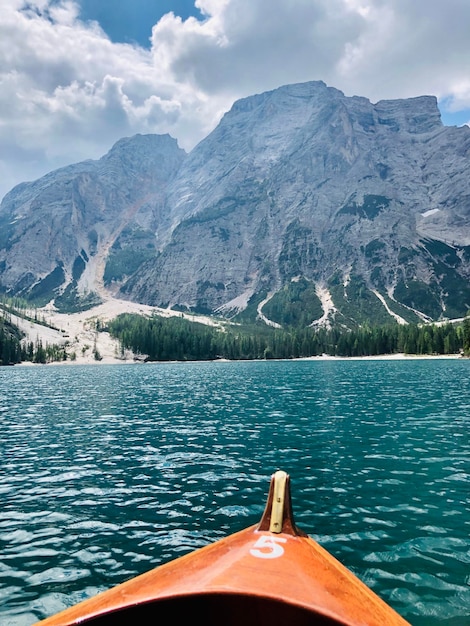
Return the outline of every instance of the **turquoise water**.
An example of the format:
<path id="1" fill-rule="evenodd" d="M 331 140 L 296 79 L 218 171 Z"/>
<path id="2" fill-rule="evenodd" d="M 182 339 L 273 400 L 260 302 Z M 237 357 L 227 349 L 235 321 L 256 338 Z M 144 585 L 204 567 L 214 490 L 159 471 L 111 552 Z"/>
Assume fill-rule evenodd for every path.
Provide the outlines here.
<path id="1" fill-rule="evenodd" d="M 320 542 L 415 626 L 470 625 L 470 439 L 470 361 L 460 360 L 415 361 L 319 361 L 22 367 L 0 368 L 0 625 L 24 626 L 159 564 L 258 521 L 263 510 L 270 474 L 280 467 L 291 474 L 296 523 Z"/>

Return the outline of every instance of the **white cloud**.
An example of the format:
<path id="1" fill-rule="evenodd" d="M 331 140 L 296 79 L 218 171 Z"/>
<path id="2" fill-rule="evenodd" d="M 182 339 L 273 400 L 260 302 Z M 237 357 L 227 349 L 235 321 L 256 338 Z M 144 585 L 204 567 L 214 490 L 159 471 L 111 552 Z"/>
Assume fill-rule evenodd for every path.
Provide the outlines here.
<path id="1" fill-rule="evenodd" d="M 409 0 L 195 0 L 204 18 L 183 20 L 170 12 L 153 27 L 151 50 L 111 42 L 98 24 L 81 22 L 78 5 L 71 0 L 0 0 L 0 196 L 16 183 L 40 175 L 60 165 L 101 156 L 120 137 L 140 132 L 171 133 L 187 150 L 210 131 L 234 99 L 289 83 L 320 79 L 350 95 L 363 95 L 373 100 L 436 94 L 450 111 L 470 107 L 470 81 L 468 77 L 470 3 L 461 1 Z"/>
<path id="2" fill-rule="evenodd" d="M 334 69 L 343 54 L 344 42 L 354 40 L 360 33 L 362 17 L 345 10 L 343 0 L 229 0 L 222 3 L 206 0 L 200 0 L 198 7 L 206 14 L 206 20 L 201 23 L 194 19 L 183 22 L 171 14 L 166 16 L 154 27 L 152 40 L 156 64 L 170 72 L 176 81 L 190 84 L 210 94 L 226 94 L 231 97 L 237 97 L 301 80 L 334 77 Z"/>

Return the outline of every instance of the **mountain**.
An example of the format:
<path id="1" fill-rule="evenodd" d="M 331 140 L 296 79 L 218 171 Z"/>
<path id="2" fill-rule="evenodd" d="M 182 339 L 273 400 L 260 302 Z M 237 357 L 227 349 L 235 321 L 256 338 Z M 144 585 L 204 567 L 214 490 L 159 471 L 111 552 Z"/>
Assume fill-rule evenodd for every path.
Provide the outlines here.
<path id="1" fill-rule="evenodd" d="M 140 135 L 118 141 L 108 154 L 96 162 L 91 160 L 59 169 L 34 182 L 21 184 L 6 195 L 0 206 L 0 279 L 2 290 L 10 294 L 21 295 L 39 304 L 44 304 L 56 297 L 56 304 L 66 310 L 83 307 L 97 302 L 108 274 L 121 278 L 135 271 L 144 260 L 155 254 L 155 230 L 164 216 L 165 186 L 178 170 L 186 154 L 170 136 Z M 119 240 L 132 248 L 132 254 L 120 255 Z"/>
<path id="2" fill-rule="evenodd" d="M 140 136 L 119 141 L 101 161 L 89 161 L 54 172 L 36 182 L 18 186 L 7 195 L 0 206 L 0 282 L 3 290 L 43 301 L 55 296 L 58 307 L 76 306 L 106 288 L 119 296 L 148 304 L 256 319 L 282 325 L 302 325 L 330 321 L 354 328 L 357 324 L 462 317 L 470 306 L 470 182 L 467 174 L 470 161 L 470 128 L 443 127 L 435 98 L 430 96 L 373 103 L 363 97 L 349 97 L 320 81 L 286 86 L 236 102 L 214 131 L 187 155 L 170 137 Z"/>

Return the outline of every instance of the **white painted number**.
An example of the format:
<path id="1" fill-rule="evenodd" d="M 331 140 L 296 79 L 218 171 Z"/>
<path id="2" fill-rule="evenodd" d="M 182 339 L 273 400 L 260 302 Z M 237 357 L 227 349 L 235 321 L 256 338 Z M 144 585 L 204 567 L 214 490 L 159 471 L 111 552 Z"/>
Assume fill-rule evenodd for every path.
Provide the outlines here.
<path id="1" fill-rule="evenodd" d="M 278 558 L 284 554 L 284 548 L 279 544 L 288 542 L 286 538 L 276 537 L 269 535 L 262 535 L 256 542 L 250 552 L 253 557 L 268 559 L 273 558 Z"/>

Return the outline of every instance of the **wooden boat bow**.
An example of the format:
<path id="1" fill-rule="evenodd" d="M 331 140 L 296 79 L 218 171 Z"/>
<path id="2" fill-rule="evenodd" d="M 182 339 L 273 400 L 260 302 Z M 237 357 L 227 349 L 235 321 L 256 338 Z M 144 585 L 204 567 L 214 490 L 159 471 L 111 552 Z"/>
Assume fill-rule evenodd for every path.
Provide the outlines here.
<path id="1" fill-rule="evenodd" d="M 258 531 L 268 531 L 276 534 L 281 533 L 297 536 L 308 536 L 304 532 L 297 528 L 295 524 L 291 500 L 290 481 L 290 477 L 286 472 L 279 470 L 272 475 L 267 501 L 263 515 L 258 526 Z"/>
<path id="2" fill-rule="evenodd" d="M 284 626 L 330 625 L 357 626 L 402 626 L 408 623 L 321 546 L 295 526 L 292 510 L 289 475 L 280 471 L 273 474 L 266 506 L 260 523 L 156 568 L 40 622 L 41 626 L 69 626 L 83 624 L 94 626 L 109 626 L 132 621 L 144 624 L 171 621 L 184 623 L 198 619 L 205 625 Z"/>

